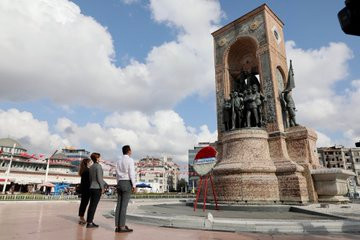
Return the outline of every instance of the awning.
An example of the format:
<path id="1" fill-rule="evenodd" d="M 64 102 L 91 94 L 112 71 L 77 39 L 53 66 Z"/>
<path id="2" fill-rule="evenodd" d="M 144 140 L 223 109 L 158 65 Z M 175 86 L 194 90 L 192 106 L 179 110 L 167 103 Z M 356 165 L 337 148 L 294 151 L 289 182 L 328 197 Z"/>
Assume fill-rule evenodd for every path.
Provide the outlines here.
<path id="1" fill-rule="evenodd" d="M 13 182 L 16 180 L 13 178 L 8 178 L 8 181 Z M 0 178 L 0 182 L 5 182 L 6 179 L 4 178 Z"/>
<path id="2" fill-rule="evenodd" d="M 49 187 L 55 187 L 55 185 L 49 182 L 41 184 L 40 183 L 39 187 L 44 187 L 42 186 Z"/>
<path id="3" fill-rule="evenodd" d="M 15 179 L 9 178 L 6 184 L 8 184 L 6 185 L 13 183 L 11 182 L 15 182 Z M 1 178 L 0 179 L 0 185 L 4 185 L 5 184 L 5 180 L 7 179 Z"/>
<path id="4" fill-rule="evenodd" d="M 136 184 L 136 187 L 139 188 L 153 188 L 149 185 L 151 184 L 141 183 Z"/>
<path id="5" fill-rule="evenodd" d="M 39 184 L 42 182 L 39 180 L 28 180 L 18 179 L 20 180 L 16 180 L 15 183 L 22 185 L 28 185 L 35 184 Z"/>

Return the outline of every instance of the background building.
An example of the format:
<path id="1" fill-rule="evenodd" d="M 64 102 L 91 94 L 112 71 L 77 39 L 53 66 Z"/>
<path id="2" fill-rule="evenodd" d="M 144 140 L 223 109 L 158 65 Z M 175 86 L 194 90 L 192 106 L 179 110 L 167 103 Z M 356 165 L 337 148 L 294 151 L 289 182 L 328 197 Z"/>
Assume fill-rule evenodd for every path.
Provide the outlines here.
<path id="1" fill-rule="evenodd" d="M 67 158 L 71 160 L 73 164 L 79 166 L 80 163 L 82 159 L 91 157 L 90 156 L 90 152 L 85 150 L 86 149 L 77 149 L 74 147 L 67 147 L 63 149 L 62 149 L 61 153 L 65 155 Z"/>
<path id="2" fill-rule="evenodd" d="M 350 182 L 350 186 L 355 184 L 359 186 L 360 184 L 360 148 L 346 148 L 341 145 L 336 145 L 331 147 L 322 147 L 317 149 L 318 153 L 319 161 L 324 167 L 331 168 L 341 168 L 347 170 L 353 171 L 356 175 L 354 179 L 355 183 Z"/>
<path id="3" fill-rule="evenodd" d="M 188 150 L 188 171 L 189 181 L 188 179 L 189 185 L 189 190 L 190 188 L 192 192 L 195 192 L 195 190 L 197 186 L 197 182 L 199 179 L 199 177 L 195 171 L 193 167 L 194 159 L 196 155 L 202 148 L 210 145 L 210 143 L 208 142 L 199 142 L 198 145 L 193 147 L 195 148 Z"/>
<path id="4" fill-rule="evenodd" d="M 135 163 L 136 169 L 135 168 L 136 174 L 136 179 L 137 183 L 145 183 L 150 185 L 152 189 L 142 189 L 145 191 L 160 193 L 172 191 L 177 191 L 177 186 L 179 179 L 180 169 L 178 165 L 173 162 L 172 158 L 167 157 L 159 158 L 149 157 L 141 159 Z"/>
<path id="5" fill-rule="evenodd" d="M 77 149 L 74 147 L 67 147 L 63 149 L 62 148 L 61 154 L 65 155 L 67 159 L 69 159 L 72 165 L 76 166 L 78 169 L 78 165 L 79 167 L 81 161 L 85 158 L 90 158 L 90 152 L 84 149 Z M 116 167 L 114 162 L 109 161 L 102 159 L 103 160 L 99 163 L 101 164 L 103 168 L 104 176 L 110 176 L 115 177 L 116 175 Z"/>
<path id="6" fill-rule="evenodd" d="M 11 154 L 14 144 L 16 144 L 7 185 L 6 190 L 12 188 L 16 192 L 32 192 L 39 189 L 39 185 L 44 184 L 48 159 L 43 155 L 28 154 L 27 150 L 16 140 L 8 138 L 0 139 L 0 190 L 2 190 L 7 176 L 6 172 L 10 164 Z M 55 191 L 57 185 L 66 184 L 80 184 L 80 178 L 77 173 L 80 157 L 75 154 L 81 152 L 89 154 L 90 153 L 82 149 L 78 150 L 75 149 L 76 152 L 69 152 L 66 148 L 49 159 L 49 168 L 47 182 L 54 185 L 52 191 Z M 110 185 L 116 185 L 116 178 L 114 177 L 115 169 L 115 164 L 108 161 L 103 161 L 102 164 L 104 171 L 104 177 L 106 182 Z"/>

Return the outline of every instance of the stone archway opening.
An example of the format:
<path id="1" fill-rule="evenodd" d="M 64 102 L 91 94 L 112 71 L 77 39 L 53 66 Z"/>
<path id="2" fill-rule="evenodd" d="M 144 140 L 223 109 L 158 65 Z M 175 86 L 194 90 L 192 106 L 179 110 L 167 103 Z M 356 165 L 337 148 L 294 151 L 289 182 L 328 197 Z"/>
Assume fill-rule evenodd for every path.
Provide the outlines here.
<path id="1" fill-rule="evenodd" d="M 256 77 L 257 81 L 257 85 L 261 86 L 260 85 L 259 74 L 259 62 L 257 57 L 258 45 L 257 41 L 251 37 L 245 36 L 235 41 L 229 48 L 226 58 L 225 62 L 227 70 L 227 83 L 225 95 L 229 96 L 230 92 L 236 90 L 240 92 L 244 90 L 244 86 L 240 86 L 246 78 L 245 73 L 250 73 Z"/>

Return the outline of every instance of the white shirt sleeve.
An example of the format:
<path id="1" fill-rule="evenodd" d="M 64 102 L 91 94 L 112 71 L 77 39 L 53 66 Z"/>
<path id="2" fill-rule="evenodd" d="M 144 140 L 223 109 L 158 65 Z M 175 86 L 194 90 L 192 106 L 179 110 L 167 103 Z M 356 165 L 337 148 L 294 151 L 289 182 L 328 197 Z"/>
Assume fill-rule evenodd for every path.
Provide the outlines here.
<path id="1" fill-rule="evenodd" d="M 117 160 L 116 165 L 116 173 L 117 183 L 120 179 L 121 173 L 119 163 L 120 160 Z"/>
<path id="2" fill-rule="evenodd" d="M 131 157 L 129 163 L 129 164 L 128 168 L 129 166 L 128 174 L 129 172 L 129 177 L 131 181 L 133 187 L 135 188 L 136 187 L 135 174 L 135 170 L 134 161 Z"/>

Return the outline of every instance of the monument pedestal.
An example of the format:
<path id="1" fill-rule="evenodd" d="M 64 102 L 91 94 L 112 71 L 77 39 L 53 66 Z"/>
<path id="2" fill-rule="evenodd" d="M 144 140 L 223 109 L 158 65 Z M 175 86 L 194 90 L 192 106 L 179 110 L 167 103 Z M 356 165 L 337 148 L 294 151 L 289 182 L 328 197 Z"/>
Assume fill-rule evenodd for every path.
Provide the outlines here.
<path id="1" fill-rule="evenodd" d="M 318 158 L 316 149 L 316 145 L 317 135 L 315 131 L 309 128 L 302 126 L 297 126 L 286 129 L 286 138 L 287 150 L 290 157 L 293 160 L 304 168 L 304 175 L 306 179 L 307 187 L 310 202 L 318 202 L 318 197 L 315 189 L 313 180 L 310 172 L 313 169 L 321 168 Z"/>
<path id="2" fill-rule="evenodd" d="M 275 174 L 276 168 L 270 157 L 268 142 L 268 135 L 266 131 L 259 129 L 241 129 L 224 133 L 217 146 L 219 154 L 218 156 L 219 162 L 214 169 L 215 184 L 219 202 L 232 202 L 236 203 L 240 202 L 249 203 L 273 203 L 279 201 L 279 190 L 277 178 Z"/>
<path id="3" fill-rule="evenodd" d="M 347 183 L 347 179 L 352 176 L 355 176 L 355 173 L 346 170 L 335 168 L 330 169 L 326 168 L 311 170 L 311 173 L 313 177 L 316 191 L 318 195 L 318 202 L 336 203 L 340 203 L 349 202 L 349 198 L 343 196 L 348 192 Z"/>

